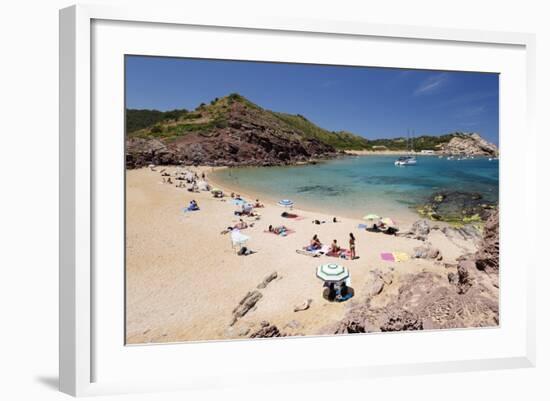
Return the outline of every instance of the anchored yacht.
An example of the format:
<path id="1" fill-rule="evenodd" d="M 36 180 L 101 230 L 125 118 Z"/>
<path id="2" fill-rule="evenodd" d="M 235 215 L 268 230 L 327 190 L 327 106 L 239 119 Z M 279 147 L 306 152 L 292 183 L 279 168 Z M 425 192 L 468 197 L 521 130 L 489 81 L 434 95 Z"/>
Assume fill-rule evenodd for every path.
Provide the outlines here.
<path id="1" fill-rule="evenodd" d="M 416 165 L 417 163 L 416 157 L 410 154 L 413 152 L 413 142 L 412 144 L 413 139 L 411 137 L 410 139 L 410 134 L 408 130 L 407 133 L 407 146 L 409 154 L 408 156 L 403 156 L 398 158 L 394 163 L 395 166 L 405 166 Z"/>

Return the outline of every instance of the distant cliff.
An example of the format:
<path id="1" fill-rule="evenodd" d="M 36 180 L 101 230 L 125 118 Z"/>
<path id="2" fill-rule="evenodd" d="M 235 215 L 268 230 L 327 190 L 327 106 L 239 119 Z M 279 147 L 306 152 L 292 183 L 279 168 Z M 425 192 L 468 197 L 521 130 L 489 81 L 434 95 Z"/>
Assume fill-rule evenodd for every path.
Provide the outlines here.
<path id="1" fill-rule="evenodd" d="M 449 154 L 479 155 L 486 156 L 498 156 L 498 148 L 493 144 L 489 142 L 476 133 L 472 133 L 468 134 L 464 133 L 455 134 L 449 142 L 440 145 L 439 149 L 442 153 Z"/>
<path id="2" fill-rule="evenodd" d="M 494 156 L 498 156 L 498 148 L 493 144 L 489 142 L 476 133 L 456 132 L 438 136 L 426 135 L 415 137 L 410 140 L 404 137 L 378 139 L 368 140 L 367 150 L 378 151 L 407 151 L 411 150 L 417 152 L 424 150 L 430 150 L 438 153 L 459 155 Z"/>

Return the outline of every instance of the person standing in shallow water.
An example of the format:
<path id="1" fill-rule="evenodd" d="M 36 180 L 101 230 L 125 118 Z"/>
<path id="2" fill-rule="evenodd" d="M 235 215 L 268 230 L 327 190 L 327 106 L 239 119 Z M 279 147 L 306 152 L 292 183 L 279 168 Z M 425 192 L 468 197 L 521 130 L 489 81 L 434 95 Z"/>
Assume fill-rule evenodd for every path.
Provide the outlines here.
<path id="1" fill-rule="evenodd" d="M 348 235 L 350 236 L 349 240 L 349 244 L 350 250 L 351 255 L 350 255 L 352 260 L 356 258 L 355 242 L 355 238 L 352 232 Z"/>

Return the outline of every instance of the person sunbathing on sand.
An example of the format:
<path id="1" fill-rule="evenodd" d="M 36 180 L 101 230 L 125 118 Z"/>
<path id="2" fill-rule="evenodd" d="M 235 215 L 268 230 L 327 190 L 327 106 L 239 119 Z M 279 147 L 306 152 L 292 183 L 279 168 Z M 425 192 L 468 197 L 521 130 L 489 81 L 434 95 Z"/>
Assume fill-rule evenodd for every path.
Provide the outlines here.
<path id="1" fill-rule="evenodd" d="M 244 205 L 243 203 L 241 210 L 241 214 L 246 215 L 251 215 L 253 211 L 253 208 L 251 204 L 245 203 Z"/>
<path id="2" fill-rule="evenodd" d="M 335 254 L 336 254 L 340 251 L 340 247 L 337 243 L 337 241 L 338 240 L 334 239 L 331 246 L 331 252 Z"/>
<path id="3" fill-rule="evenodd" d="M 276 234 L 280 234 L 284 232 L 288 231 L 288 227 L 287 229 L 283 224 L 283 226 L 273 227 L 271 224 L 268 228 L 268 231 Z"/>
<path id="4" fill-rule="evenodd" d="M 241 219 L 240 219 L 238 223 L 234 226 L 234 228 L 239 229 L 244 229 L 248 228 L 248 224 Z"/>
<path id="5" fill-rule="evenodd" d="M 321 249 L 322 245 L 322 244 L 317 235 L 318 234 L 315 234 L 310 242 L 310 247 L 312 250 Z"/>
<path id="6" fill-rule="evenodd" d="M 264 206 L 264 205 L 260 203 L 259 199 L 256 199 L 254 206 L 254 207 L 259 208 L 263 208 Z"/>

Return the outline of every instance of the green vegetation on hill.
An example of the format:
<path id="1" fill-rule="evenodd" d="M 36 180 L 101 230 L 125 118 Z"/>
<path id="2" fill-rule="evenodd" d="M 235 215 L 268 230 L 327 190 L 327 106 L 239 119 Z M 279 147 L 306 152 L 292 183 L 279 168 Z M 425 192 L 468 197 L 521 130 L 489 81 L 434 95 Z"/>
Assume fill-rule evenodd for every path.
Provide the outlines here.
<path id="1" fill-rule="evenodd" d="M 367 149 L 367 139 L 348 132 L 332 132 L 319 127 L 302 116 L 275 112 L 263 109 L 237 93 L 233 93 L 225 97 L 213 99 L 209 104 L 202 103 L 192 112 L 185 110 L 174 110 L 166 112 L 161 112 L 157 110 L 127 110 L 127 135 L 145 138 L 161 138 L 165 140 L 171 140 L 192 133 L 198 133 L 205 136 L 214 135 L 217 130 L 228 127 L 228 119 L 242 117 L 234 113 L 235 104 L 238 103 L 246 117 L 259 125 L 269 126 L 282 132 L 293 132 L 301 136 L 305 139 L 315 139 L 321 142 L 332 146 L 336 149 Z"/>
<path id="2" fill-rule="evenodd" d="M 367 148 L 367 140 L 364 138 L 344 131 L 336 132 L 332 132 L 321 128 L 308 120 L 300 114 L 294 115 L 283 113 L 273 112 L 274 115 L 296 130 L 303 133 L 303 137 L 310 139 L 316 139 L 322 142 L 330 145 L 337 149 L 342 150 L 346 149 L 351 150 L 359 150 Z"/>
<path id="3" fill-rule="evenodd" d="M 426 150 L 437 150 L 440 145 L 448 143 L 454 136 L 460 135 L 458 132 L 439 136 L 429 136 L 425 135 L 413 138 L 413 141 L 408 141 L 407 138 L 403 137 L 387 139 L 376 139 L 368 141 L 368 148 L 370 151 L 374 147 L 379 147 L 383 146 L 389 150 L 398 151 L 403 150 L 407 150 L 410 148 L 415 151 Z"/>
<path id="4" fill-rule="evenodd" d="M 272 132 L 280 136 L 291 135 L 298 135 L 307 140 L 315 140 L 339 150 L 380 150 L 407 151 L 411 146 L 413 151 L 428 150 L 437 150 L 440 146 L 449 142 L 453 137 L 463 135 L 459 132 L 440 136 L 430 136 L 426 135 L 415 137 L 412 143 L 404 137 L 372 140 L 344 131 L 329 131 L 318 126 L 303 116 L 271 111 L 263 109 L 237 93 L 233 93 L 225 97 L 214 99 L 207 104 L 202 102 L 193 112 L 183 109 L 167 111 L 127 109 L 126 114 L 126 125 L 128 136 L 134 136 L 144 138 L 158 138 L 166 141 L 170 141 L 192 133 L 198 134 L 202 136 L 215 136 L 230 125 L 232 130 L 239 130 L 241 125 L 245 125 L 268 128 Z"/>
<path id="5" fill-rule="evenodd" d="M 129 133 L 142 129 L 150 127 L 162 121 L 175 120 L 189 112 L 184 109 L 177 109 L 163 112 L 158 110 L 138 109 L 126 109 L 126 131 Z"/>

